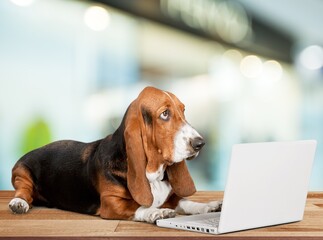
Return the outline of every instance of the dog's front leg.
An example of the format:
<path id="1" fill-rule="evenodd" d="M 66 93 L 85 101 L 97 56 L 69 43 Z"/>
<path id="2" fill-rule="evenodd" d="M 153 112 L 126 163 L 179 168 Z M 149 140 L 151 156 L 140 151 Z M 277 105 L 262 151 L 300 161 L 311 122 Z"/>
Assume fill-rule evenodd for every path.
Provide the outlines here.
<path id="1" fill-rule="evenodd" d="M 174 209 L 177 206 L 178 202 L 181 198 L 174 194 L 159 208 L 153 207 L 149 207 L 149 208 L 141 206 L 142 207 L 138 208 L 136 212 L 133 220 L 138 221 L 143 221 L 147 222 L 154 223 L 159 219 L 170 218 L 175 217 L 176 213 Z"/>
<path id="2" fill-rule="evenodd" d="M 180 197 L 175 194 L 174 194 L 164 203 L 163 207 L 174 209 L 177 214 L 200 214 L 204 213 L 213 212 L 220 209 L 222 204 L 222 201 L 212 201 L 208 203 L 202 203 L 196 202 Z"/>
<path id="3" fill-rule="evenodd" d="M 167 208 L 145 207 L 141 206 L 132 199 L 123 197 L 124 196 L 116 196 L 115 192 L 113 196 L 110 192 L 109 194 L 101 194 L 101 204 L 100 209 L 98 213 L 102 218 L 107 219 L 121 219 L 139 221 L 152 223 L 157 222 L 155 221 L 159 219 L 166 218 L 175 217 L 175 210 Z"/>
<path id="4" fill-rule="evenodd" d="M 119 219 L 130 220 L 134 217 L 136 210 L 141 206 L 132 199 L 122 197 L 124 196 L 120 196 L 109 194 L 104 194 L 102 195 L 101 196 L 101 203 L 100 208 L 98 212 L 101 218 L 108 219 Z"/>
<path id="5" fill-rule="evenodd" d="M 175 209 L 176 213 L 181 214 L 201 214 L 210 212 L 214 212 L 219 209 L 221 208 L 222 202 L 220 201 L 213 201 L 206 203 L 201 203 L 188 200 L 183 198 L 179 201 L 177 206 Z"/>

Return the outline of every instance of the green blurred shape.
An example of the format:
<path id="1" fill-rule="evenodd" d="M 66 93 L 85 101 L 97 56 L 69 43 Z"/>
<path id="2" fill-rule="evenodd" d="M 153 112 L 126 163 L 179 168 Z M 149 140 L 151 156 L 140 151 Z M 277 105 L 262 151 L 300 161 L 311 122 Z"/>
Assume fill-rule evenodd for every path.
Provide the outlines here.
<path id="1" fill-rule="evenodd" d="M 32 122 L 27 127 L 25 131 L 22 136 L 21 152 L 24 154 L 34 149 L 38 148 L 47 144 L 50 143 L 52 138 L 50 129 L 48 125 L 43 118 L 38 118 L 38 119 Z"/>

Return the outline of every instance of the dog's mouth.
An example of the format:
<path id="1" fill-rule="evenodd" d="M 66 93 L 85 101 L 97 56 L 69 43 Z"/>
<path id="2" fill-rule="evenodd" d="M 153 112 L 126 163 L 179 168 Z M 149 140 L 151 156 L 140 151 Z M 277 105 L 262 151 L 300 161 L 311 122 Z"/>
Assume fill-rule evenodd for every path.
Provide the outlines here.
<path id="1" fill-rule="evenodd" d="M 193 154 L 186 158 L 185 160 L 189 160 L 188 161 L 193 159 L 197 157 L 199 153 L 200 152 L 197 152 Z"/>
<path id="2" fill-rule="evenodd" d="M 196 152 L 194 153 L 183 159 L 183 160 L 187 160 L 189 161 L 197 157 L 199 153 L 200 152 Z M 175 162 L 172 160 L 165 160 L 165 164 L 168 166 L 170 166 L 177 162 Z"/>

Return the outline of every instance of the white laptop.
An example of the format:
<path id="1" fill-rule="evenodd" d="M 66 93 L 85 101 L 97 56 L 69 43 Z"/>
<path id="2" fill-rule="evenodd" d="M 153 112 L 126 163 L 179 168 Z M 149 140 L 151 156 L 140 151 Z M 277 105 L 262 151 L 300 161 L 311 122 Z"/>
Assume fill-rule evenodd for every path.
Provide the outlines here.
<path id="1" fill-rule="evenodd" d="M 317 144 L 315 140 L 307 140 L 303 141 L 255 143 L 239 144 L 233 146 L 227 181 L 225 189 L 223 203 L 221 212 L 210 213 L 157 220 L 157 225 L 161 227 L 172 228 L 206 233 L 215 234 L 219 234 L 274 225 L 299 221 L 303 219 L 309 183 Z"/>

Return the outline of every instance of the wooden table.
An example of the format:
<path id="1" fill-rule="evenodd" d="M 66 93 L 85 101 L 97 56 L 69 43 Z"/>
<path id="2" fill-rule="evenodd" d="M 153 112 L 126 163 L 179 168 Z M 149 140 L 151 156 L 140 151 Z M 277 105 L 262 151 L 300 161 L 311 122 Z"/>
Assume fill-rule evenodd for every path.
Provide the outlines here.
<path id="1" fill-rule="evenodd" d="M 104 220 L 98 217 L 85 215 L 54 209 L 39 207 L 34 207 L 29 213 L 22 215 L 12 214 L 8 208 L 8 203 L 13 196 L 13 191 L 0 191 L 0 237 L 23 238 L 23 239 L 37 237 L 37 239 L 50 237 L 64 239 L 72 238 L 77 239 L 93 238 L 102 239 L 124 239 L 125 237 L 133 239 L 170 239 L 168 238 L 183 239 L 191 238 L 200 239 L 204 239 L 212 237 L 224 238 L 247 239 L 251 237 L 255 239 L 262 238 L 279 239 L 283 238 L 290 239 L 295 237 L 304 239 L 323 238 L 323 192 L 312 192 L 308 194 L 304 220 L 300 222 L 270 227 L 244 231 L 216 236 L 200 233 L 169 229 L 160 228 L 152 224 L 129 221 L 109 220 Z M 222 199 L 223 192 L 198 192 L 189 199 L 205 202 Z"/>

